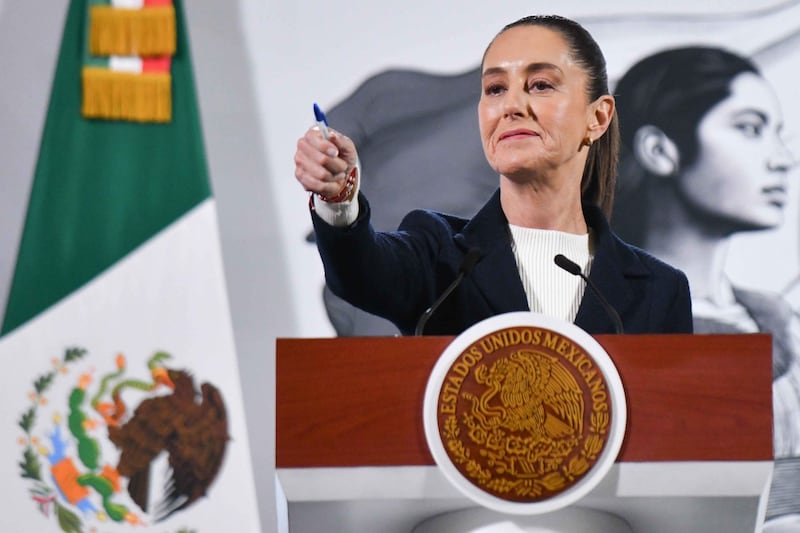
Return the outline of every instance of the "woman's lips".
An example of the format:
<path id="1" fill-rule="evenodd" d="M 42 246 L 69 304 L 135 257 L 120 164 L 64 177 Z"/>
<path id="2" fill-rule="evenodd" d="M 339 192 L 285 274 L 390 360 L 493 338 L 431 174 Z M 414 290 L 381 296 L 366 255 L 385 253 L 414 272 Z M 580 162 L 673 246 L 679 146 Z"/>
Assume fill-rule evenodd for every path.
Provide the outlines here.
<path id="1" fill-rule="evenodd" d="M 782 185 L 778 185 L 767 187 L 761 189 L 769 203 L 778 207 L 783 207 L 786 203 L 788 199 L 787 189 Z"/>
<path id="2" fill-rule="evenodd" d="M 518 139 L 525 138 L 536 137 L 539 135 L 537 133 L 531 130 L 527 129 L 515 129 L 504 132 L 500 135 L 499 140 L 501 141 L 509 139 Z"/>

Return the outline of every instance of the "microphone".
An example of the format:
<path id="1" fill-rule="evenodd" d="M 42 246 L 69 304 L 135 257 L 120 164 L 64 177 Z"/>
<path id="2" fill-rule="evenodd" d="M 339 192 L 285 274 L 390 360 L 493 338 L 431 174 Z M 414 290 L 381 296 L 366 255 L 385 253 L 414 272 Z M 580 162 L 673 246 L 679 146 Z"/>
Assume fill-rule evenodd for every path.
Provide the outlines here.
<path id="1" fill-rule="evenodd" d="M 453 281 L 440 296 L 422 315 L 419 320 L 415 329 L 415 336 L 421 336 L 428 320 L 432 315 L 461 282 L 473 269 L 480 257 L 481 253 L 479 248 L 473 247 L 468 250 L 461 263 L 457 277 Z"/>
<path id="2" fill-rule="evenodd" d="M 616 334 L 623 334 L 624 331 L 622 322 L 617 312 L 608 302 L 596 286 L 587 276 L 582 273 L 580 266 L 561 254 L 557 254 L 554 258 L 555 264 L 564 270 L 573 275 L 581 277 L 587 284 L 590 289 L 596 296 L 614 324 Z"/>

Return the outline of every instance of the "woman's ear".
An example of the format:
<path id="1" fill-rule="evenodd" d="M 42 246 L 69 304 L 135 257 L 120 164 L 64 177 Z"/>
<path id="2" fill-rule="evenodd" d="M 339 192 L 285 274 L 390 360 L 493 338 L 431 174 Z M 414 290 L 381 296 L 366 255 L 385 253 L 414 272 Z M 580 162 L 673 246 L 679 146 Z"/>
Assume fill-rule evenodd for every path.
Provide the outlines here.
<path id="1" fill-rule="evenodd" d="M 677 174 L 679 167 L 679 155 L 676 145 L 660 128 L 650 125 L 643 125 L 636 131 L 633 141 L 633 152 L 637 160 L 646 170 L 652 174 L 665 177 Z"/>
<path id="2" fill-rule="evenodd" d="M 592 114 L 587 137 L 594 141 L 600 138 L 607 130 L 614 116 L 615 104 L 614 98 L 610 95 L 603 95 L 592 103 Z"/>

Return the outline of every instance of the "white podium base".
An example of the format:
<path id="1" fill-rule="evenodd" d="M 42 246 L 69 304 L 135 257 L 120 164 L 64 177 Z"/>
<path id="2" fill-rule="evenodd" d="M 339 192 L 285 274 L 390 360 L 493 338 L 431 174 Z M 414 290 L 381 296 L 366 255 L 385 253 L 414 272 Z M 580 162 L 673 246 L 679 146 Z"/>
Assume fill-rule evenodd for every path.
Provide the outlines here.
<path id="1" fill-rule="evenodd" d="M 481 508 L 473 508 L 442 514 L 426 520 L 413 529 L 413 533 L 632 533 L 631 527 L 622 518 L 606 512 L 573 506 L 565 509 L 544 514 L 527 516 L 507 515 Z"/>
<path id="2" fill-rule="evenodd" d="M 773 465 L 772 461 L 708 462 L 616 463 L 604 480 L 576 505 L 605 512 L 621 518 L 636 533 L 753 533 L 762 531 Z M 284 496 L 290 533 L 352 532 L 408 533 L 428 519 L 467 508 L 472 509 L 475 504 L 455 489 L 438 469 L 432 466 L 277 469 L 277 477 Z M 775 523 L 773 531 L 783 533 Z"/>

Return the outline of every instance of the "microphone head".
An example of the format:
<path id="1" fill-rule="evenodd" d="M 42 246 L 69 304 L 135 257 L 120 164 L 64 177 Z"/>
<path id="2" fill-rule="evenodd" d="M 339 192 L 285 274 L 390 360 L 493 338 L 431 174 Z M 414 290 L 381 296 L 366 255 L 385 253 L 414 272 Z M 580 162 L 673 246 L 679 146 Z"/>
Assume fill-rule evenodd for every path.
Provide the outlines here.
<path id="1" fill-rule="evenodd" d="M 561 254 L 557 254 L 554 258 L 555 264 L 564 270 L 573 275 L 579 276 L 582 274 L 581 269 L 577 264 Z"/>

